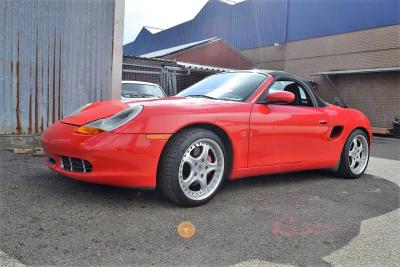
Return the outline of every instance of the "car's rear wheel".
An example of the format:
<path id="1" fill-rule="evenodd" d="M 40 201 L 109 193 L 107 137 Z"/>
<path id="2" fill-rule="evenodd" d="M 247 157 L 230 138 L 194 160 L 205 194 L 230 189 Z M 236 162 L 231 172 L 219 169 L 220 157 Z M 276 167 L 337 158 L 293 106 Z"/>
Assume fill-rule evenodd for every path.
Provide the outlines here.
<path id="1" fill-rule="evenodd" d="M 209 201 L 216 194 L 227 174 L 229 169 L 229 164 L 224 143 L 215 133 L 206 129 L 197 128 L 185 130 L 172 137 L 163 154 L 158 172 L 158 187 L 167 198 L 179 204 L 186 206 L 195 206 L 203 204 Z"/>
<path id="2" fill-rule="evenodd" d="M 367 167 L 369 159 L 369 141 L 368 137 L 364 131 L 360 130 L 356 130 L 351 133 L 346 142 L 342 152 L 339 167 L 337 172 L 339 176 L 346 178 L 359 178 L 365 171 Z"/>

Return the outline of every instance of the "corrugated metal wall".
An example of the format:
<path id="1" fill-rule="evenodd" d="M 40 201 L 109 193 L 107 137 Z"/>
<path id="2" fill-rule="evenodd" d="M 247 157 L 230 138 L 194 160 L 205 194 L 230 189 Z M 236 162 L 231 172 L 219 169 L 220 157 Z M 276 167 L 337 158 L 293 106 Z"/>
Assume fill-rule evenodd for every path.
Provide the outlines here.
<path id="1" fill-rule="evenodd" d="M 0 0 L 0 134 L 31 134 L 40 133 L 49 125 L 85 103 L 111 98 L 111 81 L 115 1 L 112 0 Z"/>
<path id="2" fill-rule="evenodd" d="M 267 45 L 277 43 L 284 43 L 286 38 L 287 17 L 288 9 L 288 0 L 249 0 L 233 5 L 228 4 L 219 0 L 210 0 L 194 19 L 171 28 L 152 35 L 147 29 L 143 28 L 135 41 L 124 46 L 124 55 L 142 55 L 146 53 L 184 44 L 216 37 L 222 39 L 235 48 L 239 50 Z"/>
<path id="3" fill-rule="evenodd" d="M 302 40 L 312 38 L 397 24 L 400 22 L 399 0 L 248 0 L 232 5 L 216 0 L 210 0 L 194 19 L 157 33 L 152 34 L 144 27 L 135 41 L 124 46 L 124 55 L 139 55 L 175 46 L 215 37 L 221 38 L 236 49 L 241 50 L 273 45 L 275 43 L 285 43 L 289 41 Z"/>
<path id="4" fill-rule="evenodd" d="M 368 29 L 377 28 L 400 23 L 400 0 L 305 0 L 289 0 L 288 21 L 288 31 L 287 40 L 288 42 L 338 34 L 363 30 Z"/>

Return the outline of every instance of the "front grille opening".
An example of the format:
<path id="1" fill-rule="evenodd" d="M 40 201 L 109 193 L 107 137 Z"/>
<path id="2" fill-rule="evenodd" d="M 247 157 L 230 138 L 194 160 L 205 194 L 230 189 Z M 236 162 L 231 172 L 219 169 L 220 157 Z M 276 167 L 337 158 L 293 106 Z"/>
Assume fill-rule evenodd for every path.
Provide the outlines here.
<path id="1" fill-rule="evenodd" d="M 92 171 L 92 165 L 91 163 L 87 161 L 82 159 L 69 157 L 63 156 L 61 156 L 61 168 L 65 170 L 74 172 L 87 173 Z"/>
<path id="2" fill-rule="evenodd" d="M 52 165 L 55 165 L 56 163 L 55 159 L 51 157 L 48 157 L 47 160 L 48 163 Z"/>

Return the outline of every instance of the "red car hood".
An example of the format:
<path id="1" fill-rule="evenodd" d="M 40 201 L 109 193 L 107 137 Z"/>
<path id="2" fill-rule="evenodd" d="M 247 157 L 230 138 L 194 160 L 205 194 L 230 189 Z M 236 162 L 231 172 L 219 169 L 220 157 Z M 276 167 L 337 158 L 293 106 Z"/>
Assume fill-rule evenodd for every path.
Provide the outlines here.
<path id="1" fill-rule="evenodd" d="M 60 121 L 68 124 L 80 126 L 96 120 L 104 118 L 109 117 L 123 110 L 138 104 L 150 107 L 164 107 L 168 106 L 171 111 L 176 110 L 180 110 L 191 109 L 195 107 L 202 108 L 206 109 L 212 106 L 224 104 L 225 103 L 230 103 L 226 101 L 217 101 L 208 99 L 200 98 L 169 97 L 168 98 L 158 99 L 153 99 L 138 101 L 137 100 L 128 102 L 114 101 L 110 101 L 98 102 L 94 103 L 86 109 L 78 114 L 73 116 L 67 117 Z"/>

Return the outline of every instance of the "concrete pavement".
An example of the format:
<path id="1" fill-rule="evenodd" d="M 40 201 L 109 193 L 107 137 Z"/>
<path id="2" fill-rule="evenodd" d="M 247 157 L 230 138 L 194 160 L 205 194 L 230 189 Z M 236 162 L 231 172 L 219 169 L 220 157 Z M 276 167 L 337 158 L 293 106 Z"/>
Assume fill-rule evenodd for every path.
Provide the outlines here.
<path id="1" fill-rule="evenodd" d="M 14 260 L 30 265 L 138 265 L 177 266 L 198 265 L 221 266 L 231 265 L 244 266 L 366 266 L 394 266 L 399 262 L 400 240 L 399 204 L 400 186 L 399 168 L 400 140 L 376 139 L 373 146 L 370 164 L 366 174 L 359 180 L 344 180 L 325 172 L 304 172 L 260 177 L 228 182 L 211 203 L 201 207 L 186 209 L 171 204 L 155 192 L 147 192 L 87 184 L 70 180 L 47 170 L 41 163 L 41 159 L 0 151 L 0 241 L 0 261 L 2 265 L 13 264 Z M 196 233 L 193 238 L 186 240 L 177 235 L 176 226 L 183 221 L 191 221 L 196 227 Z"/>

